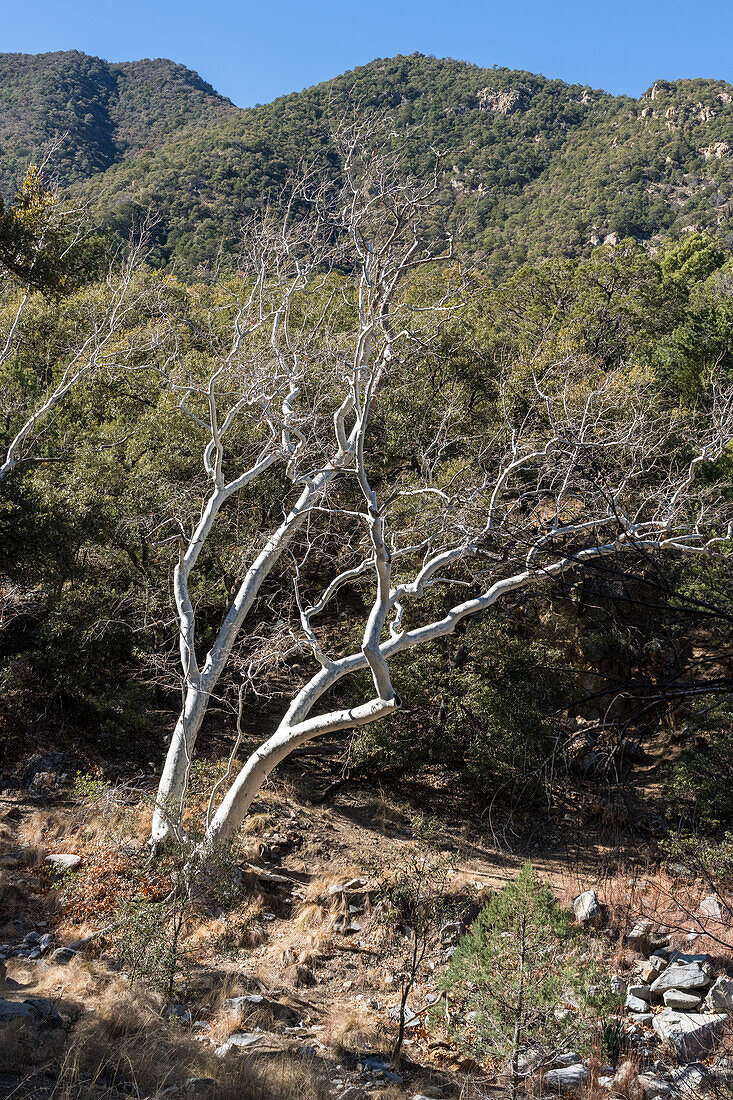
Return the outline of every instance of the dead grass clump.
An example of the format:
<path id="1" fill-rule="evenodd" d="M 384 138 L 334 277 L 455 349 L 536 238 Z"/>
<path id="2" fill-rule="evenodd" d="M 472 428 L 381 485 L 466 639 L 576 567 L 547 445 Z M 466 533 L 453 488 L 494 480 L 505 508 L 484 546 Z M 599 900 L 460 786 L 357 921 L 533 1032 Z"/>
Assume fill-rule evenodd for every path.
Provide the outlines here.
<path id="1" fill-rule="evenodd" d="M 324 1037 L 338 1055 L 360 1052 L 366 1050 L 387 1053 L 389 1049 L 388 1038 L 379 1022 L 362 1004 L 354 1003 L 336 1002 L 324 1020 Z"/>
<path id="2" fill-rule="evenodd" d="M 98 1002 L 95 1012 L 84 1017 L 72 1031 L 59 1074 L 58 1096 L 65 1099 L 93 1095 L 89 1087 L 90 1082 L 117 1088 L 124 1086 L 148 1093 L 173 1084 L 178 1084 L 197 1072 L 202 1052 L 200 1044 L 183 1036 L 172 1034 L 163 1027 L 159 1016 L 145 999 L 129 991 L 118 990 L 110 991 Z"/>
<path id="3" fill-rule="evenodd" d="M 38 810 L 25 817 L 18 826 L 17 835 L 19 842 L 37 849 L 47 847 L 51 844 L 60 843 L 68 837 L 71 831 L 71 818 L 69 814 L 60 811 Z"/>
<path id="4" fill-rule="evenodd" d="M 615 1094 L 623 1097 L 627 1100 L 642 1100 L 643 1094 L 643 1087 L 639 1080 L 639 1064 L 632 1059 L 626 1059 L 619 1067 L 614 1077 L 613 1090 Z"/>
<path id="5" fill-rule="evenodd" d="M 241 828 L 242 833 L 248 835 L 258 835 L 263 833 L 269 829 L 274 827 L 275 823 L 273 816 L 269 813 L 264 812 L 251 815 L 246 819 Z"/>
<path id="6" fill-rule="evenodd" d="M 291 921 L 295 928 L 301 931 L 312 929 L 321 929 L 325 923 L 332 923 L 333 916 L 321 903 L 307 901 L 298 907 Z"/>
<path id="7" fill-rule="evenodd" d="M 234 1056 L 225 1060 L 222 1071 L 217 1074 L 216 1100 L 241 1100 L 245 1097 L 249 1100 L 325 1100 L 329 1093 L 327 1077 L 319 1075 L 313 1062 L 296 1055 L 283 1054 L 279 1056 Z"/>
<path id="8" fill-rule="evenodd" d="M 328 953 L 332 946 L 331 921 L 303 936 L 297 926 L 293 929 L 287 929 L 283 936 L 274 948 L 273 957 L 275 965 L 287 967 L 296 964 L 307 966 L 315 964 Z"/>
<path id="9" fill-rule="evenodd" d="M 48 964 L 36 967 L 24 967 L 23 959 L 11 959 L 8 964 L 8 976 L 20 981 L 26 987 L 23 994 L 43 997 L 75 1007 L 89 1003 L 102 995 L 112 986 L 116 989 L 126 989 L 118 975 L 104 969 L 79 955 L 67 964 L 61 965 Z"/>

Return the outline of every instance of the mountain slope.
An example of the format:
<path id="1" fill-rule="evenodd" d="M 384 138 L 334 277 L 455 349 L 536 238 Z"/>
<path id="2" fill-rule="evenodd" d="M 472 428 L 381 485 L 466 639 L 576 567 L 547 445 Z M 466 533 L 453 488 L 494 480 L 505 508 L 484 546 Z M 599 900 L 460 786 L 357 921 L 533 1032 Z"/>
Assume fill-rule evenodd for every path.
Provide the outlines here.
<path id="1" fill-rule="evenodd" d="M 525 261 L 551 254 L 581 255 L 610 234 L 649 240 L 699 227 L 730 238 L 733 183 L 733 87 L 718 80 L 658 81 L 639 101 L 508 69 L 483 69 L 461 62 L 418 55 L 381 59 L 317 86 L 250 110 L 236 109 L 193 73 L 166 60 L 111 65 L 81 53 L 0 56 L 0 161 L 6 178 L 21 171 L 35 144 L 64 129 L 68 134 L 56 163 L 62 178 L 93 203 L 102 218 L 123 232 L 140 206 L 159 210 L 159 256 L 189 273 L 207 265 L 222 247 L 234 251 L 240 219 L 271 195 L 303 157 L 337 171 L 329 143 L 330 127 L 348 105 L 390 112 L 396 133 L 406 136 L 412 170 L 426 172 L 438 147 L 446 164 L 435 228 L 455 230 L 467 254 L 483 259 L 497 279 Z"/>
<path id="2" fill-rule="evenodd" d="M 61 143 L 52 158 L 53 169 L 62 183 L 73 183 L 104 171 L 120 160 L 143 149 L 157 148 L 175 132 L 195 120 L 199 125 L 213 122 L 235 108 L 191 70 L 166 60 L 112 64 L 76 51 L 37 54 L 0 54 L 0 162 L 4 193 L 12 192 L 30 160 L 41 160 L 50 142 Z"/>

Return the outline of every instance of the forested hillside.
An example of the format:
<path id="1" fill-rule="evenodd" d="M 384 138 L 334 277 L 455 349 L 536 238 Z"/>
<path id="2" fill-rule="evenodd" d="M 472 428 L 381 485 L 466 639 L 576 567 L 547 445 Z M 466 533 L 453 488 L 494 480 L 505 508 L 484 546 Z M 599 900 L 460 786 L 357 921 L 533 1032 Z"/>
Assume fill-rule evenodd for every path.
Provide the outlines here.
<path id="1" fill-rule="evenodd" d="M 74 51 L 34 55 L 0 54 L 0 170 L 3 196 L 9 197 L 22 180 L 29 162 L 42 160 L 45 153 L 58 142 L 58 148 L 52 152 L 49 171 L 66 184 L 88 179 L 126 158 L 145 150 L 158 149 L 173 134 L 191 123 L 206 126 L 235 109 L 195 73 L 171 61 L 159 60 L 114 64 Z"/>
<path id="2" fill-rule="evenodd" d="M 497 278 L 526 261 L 549 255 L 581 256 L 610 235 L 650 240 L 698 229 L 713 231 L 728 241 L 733 177 L 733 88 L 721 81 L 695 79 L 656 83 L 638 100 L 509 69 L 485 69 L 459 62 L 417 55 L 377 61 L 315 87 L 250 110 L 236 109 L 193 73 L 166 60 L 111 64 L 77 53 L 30 56 L 4 55 L 0 58 L 1 159 L 7 190 L 21 177 L 26 164 L 51 138 L 66 134 L 54 162 L 62 179 L 93 201 L 101 218 L 123 231 L 137 208 L 155 207 L 160 213 L 158 263 L 174 260 L 180 271 L 191 272 L 206 266 L 221 249 L 236 252 L 239 219 L 277 193 L 289 171 L 301 161 L 328 162 L 328 134 L 349 103 L 361 110 L 386 110 L 393 120 L 393 141 L 407 139 L 414 171 L 428 170 L 435 148 L 444 155 L 440 202 L 434 224 L 457 233 L 465 253 L 488 264 Z"/>

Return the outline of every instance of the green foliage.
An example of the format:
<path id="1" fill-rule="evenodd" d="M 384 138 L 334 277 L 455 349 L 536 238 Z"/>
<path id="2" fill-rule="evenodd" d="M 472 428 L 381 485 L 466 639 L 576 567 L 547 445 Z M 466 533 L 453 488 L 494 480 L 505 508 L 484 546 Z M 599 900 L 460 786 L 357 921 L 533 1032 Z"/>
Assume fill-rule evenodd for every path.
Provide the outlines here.
<path id="1" fill-rule="evenodd" d="M 233 108 L 195 73 L 182 66 L 162 59 L 113 64 L 74 50 L 33 55 L 12 53 L 0 54 L 0 108 L 4 123 L 3 178 L 10 187 L 21 180 L 28 162 L 40 158 L 43 149 L 54 148 L 51 165 L 63 184 L 89 178 L 104 171 L 124 155 L 137 155 L 141 150 L 156 148 L 174 132 L 193 122 L 213 121 Z"/>
<path id="2" fill-rule="evenodd" d="M 550 1054 L 571 1044 L 575 1050 L 588 1049 L 596 1029 L 596 1017 L 609 997 L 605 987 L 593 987 L 598 971 L 579 933 L 572 931 L 569 913 L 562 909 L 549 886 L 541 882 L 531 864 L 526 863 L 519 875 L 490 900 L 460 943 L 440 984 L 448 995 L 449 1028 L 460 1047 L 484 1063 L 494 1058 L 511 1061 L 513 1084 L 516 1088 L 518 1073 L 517 1059 L 520 1049 L 528 1043 Z"/>
<path id="3" fill-rule="evenodd" d="M 527 262 L 548 256 L 583 257 L 611 234 L 645 240 L 679 236 L 693 225 L 718 233 L 719 216 L 731 196 L 730 156 L 715 150 L 733 143 L 733 98 L 729 84 L 709 79 L 661 83 L 637 100 L 499 67 L 489 69 L 418 54 L 378 60 L 319 85 L 246 111 L 235 108 L 192 71 L 163 60 L 113 64 L 75 52 L 35 55 L 0 55 L 0 100 L 6 136 L 3 153 L 4 178 L 18 181 L 39 147 L 57 134 L 66 134 L 54 162 L 60 177 L 94 200 L 108 224 L 123 232 L 139 209 L 153 205 L 161 214 L 157 228 L 160 263 L 175 258 L 178 269 L 190 272 L 211 265 L 223 244 L 225 254 L 236 255 L 240 218 L 272 197 L 304 156 L 333 173 L 337 171 L 328 131 L 347 105 L 388 113 L 408 147 L 411 169 L 420 176 L 431 169 L 434 148 L 442 150 L 445 170 L 433 228 L 459 230 L 461 249 L 480 260 L 497 282 Z"/>
<path id="4" fill-rule="evenodd" d="M 98 272 L 104 249 L 104 236 L 82 226 L 80 215 L 73 207 L 63 204 L 56 193 L 48 189 L 38 168 L 31 164 L 12 204 L 7 205 L 0 196 L 0 270 L 4 269 L 25 288 L 56 294 L 68 293 Z"/>
<path id="5" fill-rule="evenodd" d="M 408 705 L 387 722 L 375 723 L 360 734 L 353 748 L 353 763 L 368 770 L 375 766 L 397 772 L 414 770 L 428 763 L 461 769 L 475 788 L 485 794 L 499 793 L 506 802 L 521 790 L 527 802 L 542 790 L 542 768 L 553 743 L 552 726 L 548 720 L 552 699 L 559 686 L 552 667 L 559 656 L 539 638 L 528 638 L 491 612 L 468 625 L 465 635 L 427 646 L 395 661 L 394 683 Z"/>
<path id="6" fill-rule="evenodd" d="M 723 728 L 712 729 L 707 736 L 696 735 L 694 745 L 685 747 L 670 769 L 670 804 L 668 813 L 685 822 L 707 830 L 729 827 L 733 824 L 733 731 L 729 724 L 733 718 L 733 707 L 729 702 L 715 709 L 715 720 L 724 724 Z"/>
<path id="7" fill-rule="evenodd" d="M 733 832 L 728 832 L 721 837 L 716 839 L 693 833 L 680 833 L 669 838 L 662 842 L 661 846 L 669 872 L 676 877 L 679 868 L 683 869 L 684 876 L 703 880 L 706 888 L 721 898 L 724 907 L 729 907 L 733 888 Z M 723 932 L 725 938 L 718 941 L 729 949 L 733 946 L 730 935 Z M 713 934 L 708 924 L 706 930 L 709 934 Z"/>

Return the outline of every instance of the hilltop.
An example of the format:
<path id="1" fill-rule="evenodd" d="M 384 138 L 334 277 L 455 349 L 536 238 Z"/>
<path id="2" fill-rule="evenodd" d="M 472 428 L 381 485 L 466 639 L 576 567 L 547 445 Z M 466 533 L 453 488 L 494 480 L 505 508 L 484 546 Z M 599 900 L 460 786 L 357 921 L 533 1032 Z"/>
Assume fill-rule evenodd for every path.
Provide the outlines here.
<path id="1" fill-rule="evenodd" d="M 717 80 L 656 81 L 638 100 L 506 68 L 483 69 L 460 61 L 415 55 L 377 60 L 316 86 L 252 109 L 238 109 L 193 72 L 166 60 L 113 64 L 73 52 L 37 55 L 0 55 L 0 104 L 3 108 L 0 161 L 9 188 L 44 143 L 66 134 L 54 162 L 61 180 L 93 204 L 102 219 L 123 232 L 140 207 L 154 206 L 159 212 L 159 260 L 190 274 L 208 265 L 221 247 L 234 252 L 240 219 L 274 193 L 304 156 L 309 162 L 331 162 L 330 129 L 348 104 L 390 113 L 396 134 L 407 139 L 414 171 L 428 171 L 437 147 L 445 157 L 438 228 L 455 232 L 465 253 L 484 262 L 498 279 L 524 262 L 550 255 L 581 256 L 609 237 L 653 241 L 696 229 L 712 231 L 730 242 L 730 206 L 733 181 L 733 86 Z"/>

